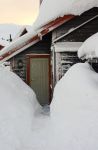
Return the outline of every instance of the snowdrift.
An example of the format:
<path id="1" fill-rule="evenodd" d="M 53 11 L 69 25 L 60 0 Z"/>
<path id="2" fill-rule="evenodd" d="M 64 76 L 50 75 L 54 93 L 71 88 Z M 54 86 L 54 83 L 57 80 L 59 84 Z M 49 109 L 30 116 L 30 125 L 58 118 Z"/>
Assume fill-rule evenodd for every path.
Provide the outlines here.
<path id="1" fill-rule="evenodd" d="M 97 92 L 98 90 L 98 75 L 92 68 L 88 63 L 78 63 L 70 68 L 63 78 L 58 82 L 55 88 L 54 93 L 53 99 L 51 107 L 53 108 L 53 110 L 57 111 L 57 110 L 62 112 L 64 110 L 65 112 L 65 109 L 64 109 L 66 105 L 72 107 L 79 107 L 79 108 L 83 106 L 88 107 L 88 103 L 93 109 L 93 106 L 96 106 L 96 104 L 98 96 Z M 63 105 L 62 106 L 62 107 L 59 106 Z M 69 107 L 68 108 L 69 110 Z M 94 108 L 95 110 L 95 107 Z"/>
<path id="2" fill-rule="evenodd" d="M 45 150 L 76 150 L 90 150 L 95 149 L 93 150 L 98 150 L 98 140 L 97 142 L 98 136 L 98 74 L 94 72 L 90 65 L 87 63 L 80 63 L 71 67 L 65 75 L 57 84 L 55 88 L 54 93 L 53 100 L 51 104 L 51 115 L 49 116 L 42 115 L 36 116 L 35 113 L 38 108 L 39 111 L 40 107 L 37 102 L 36 97 L 32 90 L 21 81 L 17 76 L 10 72 L 4 69 L 0 68 L 0 149 L 5 150 Z"/>
<path id="3" fill-rule="evenodd" d="M 33 122 L 34 116 L 36 112 L 40 107 L 36 99 L 35 93 L 23 82 L 20 78 L 10 71 L 9 71 L 2 67 L 0 67 L 0 149 L 3 150 L 13 150 L 28 149 L 28 145 L 30 145 L 30 138 L 33 125 Z"/>
<path id="4" fill-rule="evenodd" d="M 54 128 L 54 135 L 52 135 L 56 141 L 57 145 L 56 149 L 60 150 L 58 149 L 66 150 L 64 149 L 71 150 L 77 150 L 75 149 L 84 150 L 88 150 L 86 149 L 93 150 L 91 149 L 97 150 L 98 148 L 97 140 L 98 136 L 98 74 L 93 71 L 89 64 L 85 63 L 84 64 L 80 63 L 75 65 L 74 65 L 57 84 L 54 91 L 54 95 L 51 107 L 52 128 Z"/>
<path id="5" fill-rule="evenodd" d="M 86 63 L 84 64 L 81 63 L 74 65 L 57 84 L 54 91 L 54 95 L 53 100 L 50 107 L 51 107 L 51 113 L 50 117 L 43 118 L 39 118 L 37 123 L 35 122 L 36 126 L 37 124 L 37 129 L 33 132 L 32 137 L 32 150 L 44 150 L 42 149 L 49 150 L 80 150 L 93 150 L 91 149 L 97 150 L 98 148 L 98 140 L 97 142 L 98 136 L 98 74 L 93 71 L 89 64 Z"/>

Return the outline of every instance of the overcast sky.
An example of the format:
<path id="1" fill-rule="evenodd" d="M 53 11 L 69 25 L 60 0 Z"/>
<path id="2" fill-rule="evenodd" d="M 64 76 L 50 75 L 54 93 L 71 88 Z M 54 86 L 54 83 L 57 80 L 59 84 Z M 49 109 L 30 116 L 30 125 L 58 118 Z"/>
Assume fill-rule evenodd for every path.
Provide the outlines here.
<path id="1" fill-rule="evenodd" d="M 5 23 L 11 23 L 23 25 L 29 25 L 33 24 L 34 20 L 35 20 L 37 15 L 38 15 L 39 5 L 39 0 L 0 0 L 0 24 Z"/>

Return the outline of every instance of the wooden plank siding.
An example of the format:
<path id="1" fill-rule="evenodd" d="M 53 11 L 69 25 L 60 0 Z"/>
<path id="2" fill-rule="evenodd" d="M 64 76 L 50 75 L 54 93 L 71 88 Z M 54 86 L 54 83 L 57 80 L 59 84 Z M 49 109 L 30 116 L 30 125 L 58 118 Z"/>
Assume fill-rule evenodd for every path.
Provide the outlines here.
<path id="1" fill-rule="evenodd" d="M 72 19 L 68 22 L 64 23 L 64 24 L 57 28 L 53 31 L 53 35 L 52 39 L 54 40 L 59 37 L 68 32 L 72 29 L 73 29 L 85 22 L 91 18 L 92 18 L 97 15 L 98 15 L 98 8 L 94 8 L 90 10 L 89 11 L 84 13 L 80 16 L 78 16 Z M 98 18 L 95 19 L 85 25 L 78 29 L 74 32 L 70 34 L 64 38 L 59 41 L 71 41 L 76 42 L 74 41 L 81 42 L 82 42 L 90 36 L 95 33 L 98 32 Z"/>
<path id="2" fill-rule="evenodd" d="M 27 55 L 30 54 L 35 54 L 33 53 L 38 54 L 50 54 L 51 41 L 52 33 L 51 33 L 47 34 L 47 35 L 43 37 L 42 41 L 41 41 L 34 45 L 28 48 L 24 51 L 22 52 L 10 59 L 11 64 L 13 72 L 14 72 L 18 75 L 26 82 L 26 75 L 27 69 L 26 71 L 27 59 Z M 22 60 L 23 64 L 23 68 L 19 68 L 18 65 L 18 61 L 21 60 Z"/>
<path id="3" fill-rule="evenodd" d="M 64 41 L 62 42 L 67 41 L 71 42 L 69 41 L 74 42 L 83 42 L 88 38 L 97 32 L 98 32 L 98 18 L 95 19 L 89 23 L 88 23 L 75 31 L 65 37 L 60 40 L 61 41 L 59 42 Z"/>

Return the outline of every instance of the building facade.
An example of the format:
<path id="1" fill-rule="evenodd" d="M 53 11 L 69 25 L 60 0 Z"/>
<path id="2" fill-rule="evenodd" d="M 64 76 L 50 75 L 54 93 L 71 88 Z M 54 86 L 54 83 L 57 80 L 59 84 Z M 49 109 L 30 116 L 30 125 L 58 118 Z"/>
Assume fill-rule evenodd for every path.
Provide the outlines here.
<path id="1" fill-rule="evenodd" d="M 42 28 L 38 34 L 31 36 L 30 34 L 30 38 L 26 37 L 28 34 L 24 36 L 27 38 L 22 37 L 21 39 L 22 40 L 15 43 L 5 50 L 8 51 L 0 57 L 0 61 L 2 61 L 9 60 L 13 71 L 14 72 L 18 75 L 34 90 L 41 105 L 45 105 L 50 103 L 51 102 L 52 92 L 55 85 L 66 72 L 70 67 L 76 63 L 83 61 L 79 59 L 77 55 L 77 52 L 82 43 L 89 37 L 95 33 L 98 32 L 98 8 L 92 8 L 92 9 L 85 12 L 82 15 L 78 16 L 69 15 L 58 18 L 54 20 Z M 98 61 L 96 61 L 95 64 L 98 64 Z M 94 64 L 93 60 L 91 60 L 93 64 Z"/>

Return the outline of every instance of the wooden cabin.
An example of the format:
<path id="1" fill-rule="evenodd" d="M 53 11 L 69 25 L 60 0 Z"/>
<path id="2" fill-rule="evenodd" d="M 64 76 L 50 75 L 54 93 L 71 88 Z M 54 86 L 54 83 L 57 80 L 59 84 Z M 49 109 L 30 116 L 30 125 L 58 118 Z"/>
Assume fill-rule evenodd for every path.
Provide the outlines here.
<path id="1" fill-rule="evenodd" d="M 98 32 L 98 8 L 93 8 L 79 16 L 67 15 L 64 16 L 52 21 L 40 29 L 39 33 L 26 34 L 19 39 L 15 42 L 10 45 L 9 48 L 4 49 L 0 56 L 0 62 L 6 61 L 9 60 L 13 71 L 14 72 L 18 75 L 34 90 L 41 105 L 49 104 L 51 101 L 52 94 L 53 88 L 56 83 L 66 72 L 72 65 L 81 61 L 77 56 L 77 50 L 86 39 L 95 33 Z"/>

